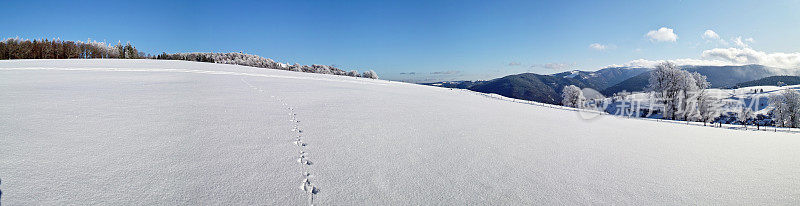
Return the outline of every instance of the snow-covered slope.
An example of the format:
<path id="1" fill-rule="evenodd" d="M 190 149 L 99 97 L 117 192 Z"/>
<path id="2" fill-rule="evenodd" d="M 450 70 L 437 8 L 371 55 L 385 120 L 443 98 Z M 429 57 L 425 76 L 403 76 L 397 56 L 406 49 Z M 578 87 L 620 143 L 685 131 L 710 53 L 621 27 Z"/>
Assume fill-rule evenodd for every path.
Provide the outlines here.
<path id="1" fill-rule="evenodd" d="M 788 133 L 721 129 L 605 116 L 587 120 L 574 111 L 503 101 L 466 91 L 370 79 L 261 69 L 240 66 L 176 61 L 130 60 L 28 60 L 0 62 L 0 200 L 4 204 L 215 204 L 318 205 L 495 204 L 681 204 L 727 203 L 742 204 L 800 204 L 800 136 Z"/>

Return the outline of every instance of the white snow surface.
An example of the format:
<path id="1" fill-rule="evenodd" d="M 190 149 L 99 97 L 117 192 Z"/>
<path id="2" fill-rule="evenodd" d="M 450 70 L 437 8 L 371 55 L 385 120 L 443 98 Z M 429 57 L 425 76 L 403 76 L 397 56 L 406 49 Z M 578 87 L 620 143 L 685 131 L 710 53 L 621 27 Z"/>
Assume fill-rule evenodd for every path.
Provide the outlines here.
<path id="1" fill-rule="evenodd" d="M 606 116 L 587 120 L 573 111 L 504 101 L 467 91 L 379 80 L 195 62 L 153 60 L 0 60 L 0 201 L 5 205 L 123 204 L 128 205 L 180 204 L 291 205 L 322 205 L 455 205 L 500 204 L 525 205 L 558 204 L 800 204 L 800 135 L 780 132 L 743 131 Z M 315 195 L 302 189 L 316 187 Z"/>

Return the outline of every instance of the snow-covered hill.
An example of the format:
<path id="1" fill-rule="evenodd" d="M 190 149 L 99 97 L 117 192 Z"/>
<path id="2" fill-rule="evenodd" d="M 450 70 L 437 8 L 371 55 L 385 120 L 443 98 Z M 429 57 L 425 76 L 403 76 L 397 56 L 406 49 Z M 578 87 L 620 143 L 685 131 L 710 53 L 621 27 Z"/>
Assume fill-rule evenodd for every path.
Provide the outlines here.
<path id="1" fill-rule="evenodd" d="M 4 205 L 49 204 L 207 204 L 318 205 L 499 204 L 800 204 L 800 136 L 791 133 L 733 130 L 604 116 L 587 119 L 573 111 L 500 100 L 467 91 L 379 80 L 194 62 L 145 60 L 20 60 L 0 62 L 0 200 Z"/>

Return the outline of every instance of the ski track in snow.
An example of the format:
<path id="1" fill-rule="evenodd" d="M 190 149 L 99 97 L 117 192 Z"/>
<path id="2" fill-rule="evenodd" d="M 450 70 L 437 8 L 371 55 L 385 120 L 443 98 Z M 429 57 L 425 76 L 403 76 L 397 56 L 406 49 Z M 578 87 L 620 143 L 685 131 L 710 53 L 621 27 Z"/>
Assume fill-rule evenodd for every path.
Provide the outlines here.
<path id="1" fill-rule="evenodd" d="M 295 145 L 299 148 L 299 155 L 297 162 L 301 164 L 302 172 L 301 170 L 302 180 L 299 188 L 307 194 L 309 205 L 314 205 L 314 197 L 319 191 L 315 184 L 313 184 L 311 180 L 313 176 L 310 172 L 310 168 L 313 164 L 307 157 L 308 153 L 305 151 L 305 147 L 309 145 L 303 141 L 303 131 L 300 126 L 300 121 L 297 117 L 297 114 L 291 106 L 284 100 L 273 95 L 269 96 L 279 102 L 287 110 L 289 117 L 289 121 L 291 124 L 291 130 L 293 134 L 291 143 Z M 259 88 L 246 81 L 243 77 L 241 81 L 246 84 L 252 89 L 257 91 L 264 94 L 265 90 Z"/>

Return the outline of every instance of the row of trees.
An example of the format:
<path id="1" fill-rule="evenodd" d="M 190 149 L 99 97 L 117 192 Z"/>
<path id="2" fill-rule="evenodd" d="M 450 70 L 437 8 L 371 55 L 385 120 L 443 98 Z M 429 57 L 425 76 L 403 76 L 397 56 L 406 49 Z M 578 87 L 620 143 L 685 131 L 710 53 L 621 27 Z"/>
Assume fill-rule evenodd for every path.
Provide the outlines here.
<path id="1" fill-rule="evenodd" d="M 82 59 L 95 58 L 125 58 L 129 59 L 146 58 L 148 55 L 138 51 L 136 48 L 129 43 L 125 44 L 119 43 L 113 46 L 105 43 L 88 40 L 86 42 L 78 41 L 69 41 L 42 39 L 26 40 L 22 40 L 18 38 L 11 38 L 0 41 L 0 59 L 73 59 L 78 58 Z"/>
<path id="2" fill-rule="evenodd" d="M 301 72 L 329 74 L 377 79 L 378 75 L 374 71 L 370 70 L 360 74 L 356 70 L 346 71 L 333 66 L 323 65 L 301 65 L 297 64 L 291 65 L 274 61 L 274 60 L 251 54 L 235 53 L 183 53 L 169 54 L 163 53 L 156 56 L 155 59 L 174 60 L 180 60 L 204 62 L 218 63 L 239 65 L 263 68 L 285 70 Z"/>
<path id="3" fill-rule="evenodd" d="M 18 38 L 11 38 L 0 41 L 0 59 L 78 59 L 101 58 L 135 59 L 146 58 L 195 61 L 249 66 L 262 68 L 288 70 L 292 71 L 339 75 L 377 79 L 378 75 L 371 70 L 359 74 L 356 70 L 346 71 L 337 68 L 333 66 L 323 65 L 302 65 L 296 64 L 292 65 L 276 62 L 270 59 L 261 57 L 256 55 L 239 53 L 185 53 L 169 54 L 163 53 L 154 57 L 139 51 L 134 46 L 129 43 L 124 44 L 120 43 L 114 45 L 88 40 L 86 42 L 78 41 L 68 41 L 43 39 L 37 40 L 21 40 Z"/>

